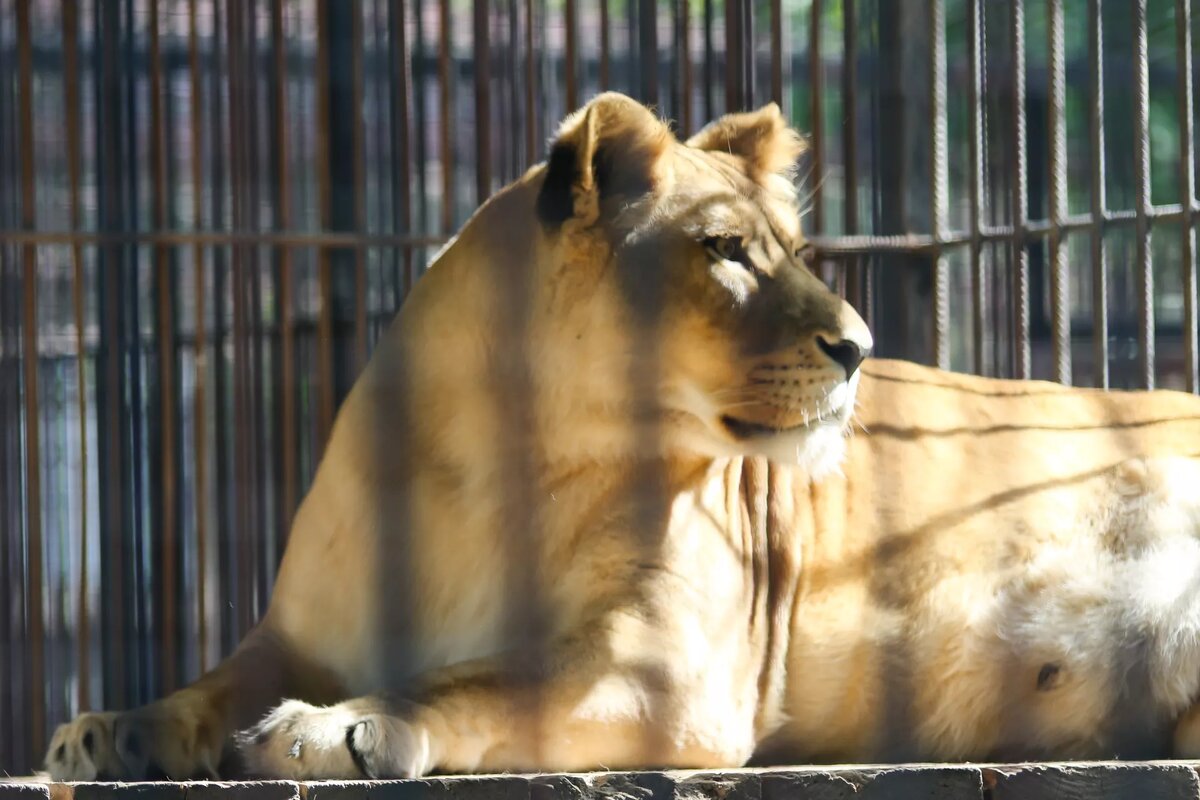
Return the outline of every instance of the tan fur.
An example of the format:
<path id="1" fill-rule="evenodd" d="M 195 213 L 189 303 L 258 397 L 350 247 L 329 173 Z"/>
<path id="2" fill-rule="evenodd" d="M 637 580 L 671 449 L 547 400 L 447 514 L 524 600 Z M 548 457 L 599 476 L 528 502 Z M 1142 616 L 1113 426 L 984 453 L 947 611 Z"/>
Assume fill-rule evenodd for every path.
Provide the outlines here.
<path id="1" fill-rule="evenodd" d="M 86 714 L 55 732 L 46 763 L 56 778 L 214 775 L 236 730 L 246 766 L 256 774 L 299 778 L 420 775 L 429 772 L 733 766 L 756 760 L 984 759 L 1011 755 L 1078 756 L 1166 754 L 1176 718 L 1180 753 L 1198 754 L 1195 699 L 1200 688 L 1200 400 L 1183 394 L 1097 392 L 959 376 L 900 362 L 868 361 L 851 376 L 828 353 L 841 340 L 867 350 L 872 341 L 860 318 L 804 268 L 794 194 L 785 176 L 801 145 L 774 107 L 721 119 L 683 145 L 641 105 L 605 94 L 565 121 L 550 158 L 483 206 L 421 279 L 342 408 L 318 474 L 297 515 L 267 616 L 231 658 L 192 686 L 132 713 Z"/>

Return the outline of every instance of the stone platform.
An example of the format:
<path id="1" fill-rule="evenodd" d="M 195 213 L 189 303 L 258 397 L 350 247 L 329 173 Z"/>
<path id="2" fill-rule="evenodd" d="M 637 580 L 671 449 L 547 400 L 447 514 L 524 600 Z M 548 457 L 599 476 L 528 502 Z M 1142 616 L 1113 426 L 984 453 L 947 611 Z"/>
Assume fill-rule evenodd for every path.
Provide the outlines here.
<path id="1" fill-rule="evenodd" d="M 336 800 L 875 800 L 934 800 L 1102 800 L 1124 798 L 1131 800 L 1200 800 L 1199 763 L 1168 761 L 978 765 L 974 764 L 807 767 L 695 772 L 648 772 L 451 777 L 401 781 L 306 782 L 281 781 L 225 783 L 203 782 L 115 784 L 90 783 L 62 784 L 0 779 L 0 800 Z"/>

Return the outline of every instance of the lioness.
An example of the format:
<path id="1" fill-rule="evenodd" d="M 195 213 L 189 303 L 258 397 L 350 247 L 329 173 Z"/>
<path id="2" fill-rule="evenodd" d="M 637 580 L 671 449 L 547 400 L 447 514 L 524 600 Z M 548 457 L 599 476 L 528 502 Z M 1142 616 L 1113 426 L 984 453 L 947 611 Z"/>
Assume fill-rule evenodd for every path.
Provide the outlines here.
<path id="1" fill-rule="evenodd" d="M 803 147 L 774 106 L 721 118 L 684 143 L 641 104 L 605 93 L 564 121 L 547 159 L 482 206 L 421 279 L 342 408 L 314 484 L 298 512 L 267 615 L 230 658 L 191 686 L 131 713 L 87 713 L 55 732 L 46 761 L 55 779 L 214 776 L 234 741 L 250 774 L 295 778 L 420 776 L 424 773 L 658 767 L 726 768 L 749 762 L 1200 754 L 1200 460 L 1200 399 L 1179 393 L 1107 393 L 955 375 L 905 363 L 863 360 L 873 341 L 861 318 L 807 270 L 790 170 Z"/>

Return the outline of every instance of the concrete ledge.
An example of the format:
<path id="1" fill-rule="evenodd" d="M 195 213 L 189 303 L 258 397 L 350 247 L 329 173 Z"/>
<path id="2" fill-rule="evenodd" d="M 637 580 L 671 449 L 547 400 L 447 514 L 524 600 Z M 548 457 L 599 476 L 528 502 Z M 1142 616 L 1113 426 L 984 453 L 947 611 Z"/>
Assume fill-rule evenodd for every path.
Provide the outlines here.
<path id="1" fill-rule="evenodd" d="M 807 767 L 713 771 L 564 774 L 448 777 L 406 781 L 296 782 L 81 783 L 71 784 L 0 780 L 0 800 L 336 800 L 852 800 L 1038 800 L 1054 798 L 1200 800 L 1199 764 L 1191 762 L 1099 762 L 1001 765 L 915 765 Z"/>

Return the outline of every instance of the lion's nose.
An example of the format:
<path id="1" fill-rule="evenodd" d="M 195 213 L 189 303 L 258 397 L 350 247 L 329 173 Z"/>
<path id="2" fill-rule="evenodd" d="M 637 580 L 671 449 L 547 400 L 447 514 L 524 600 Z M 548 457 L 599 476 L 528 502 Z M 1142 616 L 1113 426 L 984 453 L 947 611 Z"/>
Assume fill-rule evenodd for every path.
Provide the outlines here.
<path id="1" fill-rule="evenodd" d="M 842 366 L 845 371 L 847 381 L 853 375 L 866 356 L 867 352 L 860 344 L 849 339 L 844 339 L 831 343 L 823 337 L 817 336 L 817 344 L 823 352 L 834 361 Z"/>

